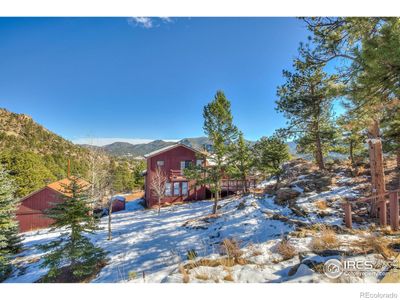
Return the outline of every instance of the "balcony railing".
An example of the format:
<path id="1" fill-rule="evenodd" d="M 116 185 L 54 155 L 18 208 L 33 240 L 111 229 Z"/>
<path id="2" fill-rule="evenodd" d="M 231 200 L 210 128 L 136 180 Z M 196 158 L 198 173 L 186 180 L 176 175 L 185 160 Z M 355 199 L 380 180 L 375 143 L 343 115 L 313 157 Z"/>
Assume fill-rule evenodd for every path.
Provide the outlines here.
<path id="1" fill-rule="evenodd" d="M 184 178 L 183 171 L 181 170 L 175 170 L 171 169 L 170 172 L 170 178 L 173 179 L 182 179 Z"/>

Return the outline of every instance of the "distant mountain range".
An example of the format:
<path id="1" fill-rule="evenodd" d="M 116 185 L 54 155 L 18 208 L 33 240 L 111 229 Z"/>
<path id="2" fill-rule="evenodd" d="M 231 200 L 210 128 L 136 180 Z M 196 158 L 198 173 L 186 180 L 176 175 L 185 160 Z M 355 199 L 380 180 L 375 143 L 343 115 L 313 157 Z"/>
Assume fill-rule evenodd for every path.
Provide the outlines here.
<path id="1" fill-rule="evenodd" d="M 85 144 L 81 145 L 87 148 L 98 148 L 102 149 L 107 153 L 111 155 L 117 156 L 134 157 L 142 157 L 146 154 L 157 150 L 167 146 L 175 144 L 177 142 L 169 142 L 161 140 L 156 140 L 148 143 L 138 144 L 132 144 L 125 142 L 114 142 L 114 143 L 102 146 L 94 146 Z M 211 144 L 207 137 L 199 137 L 195 138 L 184 138 L 178 142 L 197 149 L 204 149 L 204 144 L 209 145 Z"/>
<path id="2" fill-rule="evenodd" d="M 81 145 L 87 148 L 91 148 L 93 147 L 103 149 L 107 153 L 111 155 L 127 157 L 142 158 L 144 155 L 162 148 L 177 143 L 181 143 L 196 149 L 203 150 L 206 145 L 212 145 L 211 141 L 206 137 L 197 137 L 193 138 L 185 138 L 177 142 L 169 142 L 161 140 L 156 140 L 148 143 L 136 144 L 132 144 L 125 142 L 114 142 L 114 143 L 102 146 L 94 146 L 85 144 Z M 293 155 L 297 155 L 296 146 L 296 142 L 289 142 L 288 144 L 290 153 Z M 253 144 L 255 142 L 249 141 Z"/>

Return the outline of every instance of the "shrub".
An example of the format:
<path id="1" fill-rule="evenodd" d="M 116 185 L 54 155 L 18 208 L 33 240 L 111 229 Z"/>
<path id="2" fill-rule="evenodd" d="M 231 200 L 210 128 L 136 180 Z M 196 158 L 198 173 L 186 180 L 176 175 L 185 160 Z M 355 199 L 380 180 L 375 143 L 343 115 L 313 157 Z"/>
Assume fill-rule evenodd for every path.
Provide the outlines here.
<path id="1" fill-rule="evenodd" d="M 394 251 L 390 248 L 390 244 L 388 240 L 386 238 L 377 236 L 371 234 L 359 240 L 355 241 L 351 244 L 353 247 L 357 247 L 361 248 L 364 253 L 372 252 L 380 254 L 386 259 L 388 259 L 394 256 Z"/>
<path id="2" fill-rule="evenodd" d="M 318 209 L 323 210 L 327 209 L 328 208 L 327 203 L 325 200 L 318 200 L 320 201 L 316 201 L 314 204 Z"/>
<path id="3" fill-rule="evenodd" d="M 137 273 L 134 271 L 130 271 L 128 274 L 128 276 L 129 280 L 133 280 L 137 278 Z"/>
<path id="4" fill-rule="evenodd" d="M 339 241 L 338 241 L 336 233 L 331 229 L 324 227 L 322 227 L 320 232 L 319 232 L 317 236 L 313 237 L 312 241 L 310 246 L 312 250 L 319 251 L 338 248 L 337 247 L 339 246 Z"/>
<path id="5" fill-rule="evenodd" d="M 277 245 L 276 249 L 278 253 L 282 256 L 284 260 L 287 260 L 292 258 L 296 255 L 296 251 L 294 247 L 290 244 L 287 238 L 283 238 Z"/>
<path id="6" fill-rule="evenodd" d="M 195 260 L 198 256 L 197 251 L 196 253 L 195 249 L 191 249 L 187 251 L 187 259 L 190 260 Z"/>
<path id="7" fill-rule="evenodd" d="M 224 239 L 221 245 L 222 254 L 226 254 L 229 258 L 234 258 L 236 259 L 240 258 L 243 253 L 240 249 L 240 246 L 238 241 L 234 239 Z"/>

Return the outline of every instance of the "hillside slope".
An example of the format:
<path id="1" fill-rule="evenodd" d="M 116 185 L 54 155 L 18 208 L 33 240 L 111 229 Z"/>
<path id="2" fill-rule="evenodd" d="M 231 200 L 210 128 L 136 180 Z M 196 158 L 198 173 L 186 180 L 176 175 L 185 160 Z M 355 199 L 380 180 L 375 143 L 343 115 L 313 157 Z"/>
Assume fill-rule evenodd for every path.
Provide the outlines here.
<path id="1" fill-rule="evenodd" d="M 14 113 L 0 107 L 0 162 L 3 166 L 13 177 L 18 188 L 17 196 L 23 196 L 37 189 L 42 187 L 47 183 L 67 176 L 67 168 L 68 160 L 71 160 L 71 174 L 77 174 L 86 177 L 89 166 L 90 150 L 75 144 L 50 131 L 37 123 L 28 115 Z M 100 159 L 107 159 L 105 155 L 101 155 Z"/>

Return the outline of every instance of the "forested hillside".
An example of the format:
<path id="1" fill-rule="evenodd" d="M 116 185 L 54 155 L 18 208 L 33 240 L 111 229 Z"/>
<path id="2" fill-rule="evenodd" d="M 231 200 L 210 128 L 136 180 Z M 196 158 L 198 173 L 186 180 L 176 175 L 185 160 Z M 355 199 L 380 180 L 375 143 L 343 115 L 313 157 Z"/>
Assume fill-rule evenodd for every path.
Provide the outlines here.
<path id="1" fill-rule="evenodd" d="M 23 114 L 19 114 L 11 112 L 5 109 L 0 109 L 0 162 L 15 180 L 17 184 L 17 196 L 21 197 L 37 189 L 42 187 L 47 183 L 67 176 L 67 171 L 68 159 L 71 163 L 71 174 L 80 175 L 84 177 L 88 177 L 90 151 L 80 146 L 75 145 L 33 121 L 31 117 Z M 107 156 L 101 156 L 102 159 L 107 159 Z"/>

